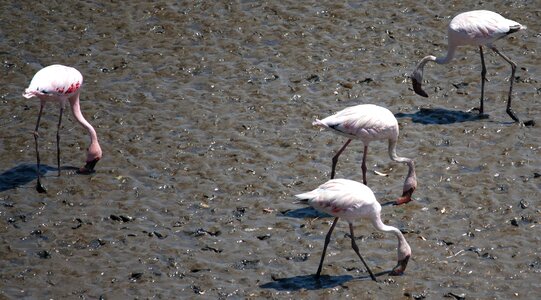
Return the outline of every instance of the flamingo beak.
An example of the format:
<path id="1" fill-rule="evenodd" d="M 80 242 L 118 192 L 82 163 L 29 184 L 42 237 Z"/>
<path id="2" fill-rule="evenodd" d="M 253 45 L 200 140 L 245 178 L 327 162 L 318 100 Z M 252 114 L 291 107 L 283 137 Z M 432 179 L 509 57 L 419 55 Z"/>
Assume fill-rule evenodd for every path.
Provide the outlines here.
<path id="1" fill-rule="evenodd" d="M 77 173 L 82 174 L 86 175 L 91 174 L 95 172 L 94 168 L 97 163 L 99 160 L 99 158 L 94 159 L 94 160 L 86 162 L 85 166 L 79 169 Z"/>
<path id="2" fill-rule="evenodd" d="M 411 201 L 411 196 L 413 193 L 415 189 L 413 187 L 408 190 L 403 192 L 402 196 L 397 199 L 395 203 L 395 205 L 399 205 L 407 203 Z"/>
<path id="3" fill-rule="evenodd" d="M 416 79 L 412 76 L 411 78 L 412 80 L 412 84 L 414 92 L 419 95 L 424 97 L 428 97 L 428 95 L 422 88 L 422 83 Z"/>
<path id="4" fill-rule="evenodd" d="M 397 265 L 395 266 L 389 274 L 389 275 L 394 276 L 402 275 L 404 272 L 407 266 L 410 256 L 408 255 L 402 260 L 398 261 Z"/>

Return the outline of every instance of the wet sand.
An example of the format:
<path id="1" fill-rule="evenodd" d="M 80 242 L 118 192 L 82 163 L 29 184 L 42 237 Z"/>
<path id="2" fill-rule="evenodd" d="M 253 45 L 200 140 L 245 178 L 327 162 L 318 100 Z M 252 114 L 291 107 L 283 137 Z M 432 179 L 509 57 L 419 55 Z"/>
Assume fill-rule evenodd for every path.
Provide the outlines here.
<path id="1" fill-rule="evenodd" d="M 407 76 L 423 56 L 446 54 L 446 26 L 456 13 L 473 9 L 491 9 L 529 28 L 497 43 L 498 48 L 518 64 L 512 105 L 519 118 L 540 122 L 541 10 L 538 1 L 480 2 L 476 7 L 460 2 L 420 2 L 352 1 L 268 1 L 159 3 L 67 1 L 52 5 L 37 3 L 3 3 L 0 34 L 2 70 L 0 118 L 0 298 L 15 299 L 266 298 L 453 299 L 537 299 L 541 293 L 540 213 L 540 126 L 525 127 L 511 121 L 505 110 L 510 68 L 498 55 L 486 50 L 487 75 L 485 111 L 491 116 L 484 120 L 467 111 L 479 104 L 481 65 L 476 47 L 460 48 L 453 63 L 443 66 L 432 64 L 425 68 L 425 86 L 430 98 L 414 95 Z M 396 237 L 378 232 L 366 221 L 355 225 L 360 251 L 380 280 L 373 283 L 350 246 L 347 223 L 340 222 L 334 232 L 320 282 L 314 279 L 326 233 L 332 220 L 296 203 L 293 195 L 313 189 L 330 177 L 331 158 L 346 139 L 311 126 L 312 121 L 354 104 L 375 103 L 394 111 L 400 124 L 399 155 L 415 158 L 419 185 L 411 204 L 383 207 L 383 222 L 401 228 L 414 252 L 404 276 L 392 277 L 386 274 L 396 263 Z M 64 115 L 62 132 L 62 176 L 56 176 L 56 129 L 59 107 L 47 104 L 40 131 L 43 181 L 49 193 L 35 192 L 35 158 L 33 132 L 39 107 L 38 100 L 25 100 L 21 95 L 38 69 L 56 62 L 75 67 L 85 76 L 81 104 L 84 116 L 96 127 L 104 155 L 91 176 L 76 175 L 74 168 L 83 166 L 88 137 L 69 112 Z M 381 204 L 399 197 L 407 167 L 388 160 L 386 142 L 373 142 L 368 153 L 368 182 Z M 361 180 L 362 143 L 355 141 L 345 151 L 338 164 L 337 177 Z M 388 177 L 376 176 L 373 171 L 388 173 Z"/>

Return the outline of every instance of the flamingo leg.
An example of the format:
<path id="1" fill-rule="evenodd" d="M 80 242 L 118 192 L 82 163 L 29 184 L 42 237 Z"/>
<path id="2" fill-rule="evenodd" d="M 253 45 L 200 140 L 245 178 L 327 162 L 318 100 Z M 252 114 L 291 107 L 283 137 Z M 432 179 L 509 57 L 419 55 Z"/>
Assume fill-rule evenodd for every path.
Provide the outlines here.
<path id="1" fill-rule="evenodd" d="M 362 163 L 361 167 L 363 176 L 363 181 L 364 185 L 367 185 L 366 174 L 367 169 L 366 165 L 366 161 L 368 146 L 365 145 L 364 147 Z"/>
<path id="2" fill-rule="evenodd" d="M 44 102 L 41 102 L 40 107 L 40 109 L 35 129 L 33 135 L 34 135 L 35 143 L 36 156 L 37 164 L 36 169 L 37 177 L 36 190 L 40 193 L 45 193 L 46 189 L 42 186 L 41 182 L 40 165 L 40 160 L 38 142 L 39 133 L 38 132 L 40 121 L 44 105 Z"/>
<path id="3" fill-rule="evenodd" d="M 484 58 L 483 50 L 482 46 L 479 46 L 481 61 L 482 66 L 481 75 L 481 94 L 480 101 L 479 114 L 482 115 L 484 111 L 484 90 L 486 78 L 486 68 Z"/>
<path id="4" fill-rule="evenodd" d="M 507 107 L 506 111 L 511 118 L 516 122 L 520 122 L 519 118 L 518 118 L 514 112 L 511 107 L 511 103 L 513 84 L 515 76 L 516 66 L 516 64 L 510 59 L 493 46 L 490 48 L 499 55 L 506 61 L 511 65 L 511 70 L 512 70 L 510 78 L 510 85 L 508 97 Z"/>
<path id="5" fill-rule="evenodd" d="M 335 171 L 336 165 L 338 161 L 338 158 L 345 149 L 349 144 L 349 143 L 353 140 L 349 139 L 348 140 L 338 151 L 332 159 L 332 164 L 331 179 L 333 179 L 335 175 Z"/>
<path id="6" fill-rule="evenodd" d="M 355 241 L 354 233 L 353 228 L 353 224 L 351 223 L 349 223 L 350 233 L 352 245 L 353 250 L 354 250 L 365 266 L 371 277 L 374 281 L 377 281 L 375 276 L 370 269 L 365 261 L 361 255 L 359 251 L 359 249 Z"/>
<path id="7" fill-rule="evenodd" d="M 323 250 L 319 265 L 316 275 L 316 278 L 319 278 L 321 273 L 322 267 L 326 252 L 328 244 L 329 244 L 331 235 L 337 223 L 339 218 L 337 217 L 336 216 L 326 236 Z"/>
<path id="8" fill-rule="evenodd" d="M 57 159 L 58 171 L 58 175 L 59 177 L 61 173 L 60 170 L 60 133 L 59 135 L 60 130 L 63 112 L 64 108 L 63 105 L 61 105 L 60 110 L 60 114 L 58 123 L 56 136 L 57 142 Z"/>

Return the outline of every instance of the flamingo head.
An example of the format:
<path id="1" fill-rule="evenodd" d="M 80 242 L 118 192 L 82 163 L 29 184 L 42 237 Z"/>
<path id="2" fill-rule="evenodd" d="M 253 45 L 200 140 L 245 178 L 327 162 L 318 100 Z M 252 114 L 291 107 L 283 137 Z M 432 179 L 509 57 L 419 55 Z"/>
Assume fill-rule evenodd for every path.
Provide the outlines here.
<path id="1" fill-rule="evenodd" d="M 80 168 L 78 171 L 79 174 L 90 174 L 95 172 L 95 170 L 94 169 L 97 163 L 102 157 L 102 152 L 101 148 L 97 142 L 96 143 L 92 143 L 88 149 L 87 158 L 85 166 Z"/>
<path id="2" fill-rule="evenodd" d="M 404 272 L 407 266 L 411 254 L 406 256 L 403 259 L 399 260 L 397 264 L 392 270 L 390 273 L 390 275 L 395 276 L 402 275 Z"/>
<path id="3" fill-rule="evenodd" d="M 406 203 L 411 201 L 412 199 L 411 197 L 417 187 L 416 173 L 415 170 L 414 163 L 412 160 L 409 164 L 408 162 L 409 170 L 408 175 L 404 183 L 403 188 L 403 192 L 402 196 L 397 199 L 395 204 L 398 205 Z"/>
<path id="4" fill-rule="evenodd" d="M 403 195 L 396 200 L 396 205 L 404 204 L 409 202 L 413 199 L 411 197 L 416 188 L 415 186 L 403 191 Z"/>
<path id="5" fill-rule="evenodd" d="M 422 88 L 423 73 L 422 68 L 417 68 L 410 76 L 410 77 L 412 81 L 412 86 L 415 93 L 419 95 L 424 97 L 428 97 L 428 95 Z"/>

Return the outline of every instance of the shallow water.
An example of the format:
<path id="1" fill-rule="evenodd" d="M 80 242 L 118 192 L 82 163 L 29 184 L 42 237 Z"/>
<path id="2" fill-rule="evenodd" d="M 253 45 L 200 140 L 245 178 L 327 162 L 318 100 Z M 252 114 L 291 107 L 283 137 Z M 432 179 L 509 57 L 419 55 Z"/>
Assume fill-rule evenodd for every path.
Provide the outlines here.
<path id="1" fill-rule="evenodd" d="M 446 26 L 455 13 L 473 9 L 464 3 L 443 1 L 389 3 L 385 1 L 314 1 L 154 2 L 62 2 L 51 4 L 3 1 L 0 31 L 2 78 L 0 85 L 0 233 L 0 296 L 10 299 L 73 298 L 93 299 L 198 297 L 203 298 L 329 298 L 354 296 L 365 299 L 429 298 L 534 299 L 541 293 L 540 214 L 540 126 L 526 127 L 513 123 L 505 111 L 509 66 L 496 55 L 487 50 L 486 120 L 466 111 L 479 104 L 480 56 L 474 47 L 461 48 L 452 65 L 428 65 L 424 72 L 429 99 L 413 94 L 407 75 L 425 54 L 444 55 L 446 48 Z M 401 130 L 398 154 L 416 159 L 419 186 L 410 204 L 383 207 L 383 221 L 402 229 L 414 252 L 404 276 L 392 277 L 382 274 L 373 283 L 350 247 L 346 222 L 339 222 L 328 250 L 321 282 L 313 278 L 331 220 L 295 203 L 294 194 L 310 190 L 329 179 L 332 154 L 345 142 L 344 138 L 311 127 L 312 120 L 359 103 L 376 103 L 396 112 Z M 81 106 L 85 115 L 97 130 L 104 154 L 93 176 L 76 175 L 74 168 L 83 165 L 88 138 L 69 112 L 65 114 L 62 132 L 62 175 L 57 178 L 55 134 L 59 108 L 48 104 L 40 130 L 43 183 L 49 191 L 46 195 L 35 192 L 35 159 L 33 135 L 39 104 L 20 95 L 38 69 L 54 63 L 75 66 L 85 77 Z M 521 119 L 540 121 L 540 7 L 537 1 L 481 2 L 475 8 L 493 9 L 529 28 L 497 43 L 498 48 L 517 63 L 513 108 Z M 381 204 L 399 197 L 407 167 L 389 161 L 384 142 L 370 144 L 368 182 Z M 360 221 L 355 226 L 362 254 L 375 273 L 388 272 L 396 263 L 396 239 Z M 362 144 L 353 142 L 339 160 L 337 177 L 361 180 Z M 385 178 L 372 174 L 373 170 L 391 174 Z"/>

